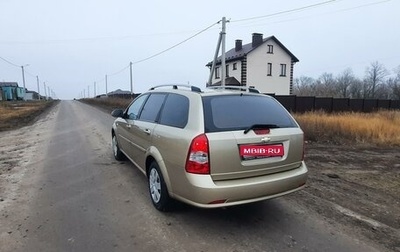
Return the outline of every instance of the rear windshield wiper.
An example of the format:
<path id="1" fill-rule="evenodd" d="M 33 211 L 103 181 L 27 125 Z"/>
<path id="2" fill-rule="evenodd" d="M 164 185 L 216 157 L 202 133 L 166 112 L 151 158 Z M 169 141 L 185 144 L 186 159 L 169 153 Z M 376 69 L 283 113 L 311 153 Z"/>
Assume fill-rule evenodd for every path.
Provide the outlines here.
<path id="1" fill-rule="evenodd" d="M 247 134 L 250 130 L 259 129 L 266 129 L 277 128 L 281 128 L 277 125 L 273 124 L 255 124 L 249 127 L 250 128 L 245 129 L 244 134 Z"/>

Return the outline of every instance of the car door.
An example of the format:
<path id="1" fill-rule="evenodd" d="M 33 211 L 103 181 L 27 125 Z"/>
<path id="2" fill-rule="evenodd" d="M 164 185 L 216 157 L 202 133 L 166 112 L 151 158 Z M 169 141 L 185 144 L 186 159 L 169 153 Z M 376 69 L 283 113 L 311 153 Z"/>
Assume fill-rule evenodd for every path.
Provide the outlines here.
<path id="1" fill-rule="evenodd" d="M 117 122 L 117 132 L 118 142 L 121 148 L 128 157 L 132 159 L 132 149 L 131 136 L 132 132 L 131 129 L 134 121 L 138 119 L 139 114 L 143 106 L 149 95 L 147 94 L 138 97 L 131 103 L 127 109 L 123 118 L 119 118 Z"/>
<path id="2" fill-rule="evenodd" d="M 127 120 L 128 124 L 127 128 L 129 129 L 128 139 L 130 144 L 129 155 L 133 162 L 143 171 L 145 171 L 145 167 L 146 153 L 152 143 L 153 132 L 159 117 L 160 111 L 163 105 L 166 95 L 165 93 L 151 93 L 139 112 L 137 119 L 131 119 Z"/>

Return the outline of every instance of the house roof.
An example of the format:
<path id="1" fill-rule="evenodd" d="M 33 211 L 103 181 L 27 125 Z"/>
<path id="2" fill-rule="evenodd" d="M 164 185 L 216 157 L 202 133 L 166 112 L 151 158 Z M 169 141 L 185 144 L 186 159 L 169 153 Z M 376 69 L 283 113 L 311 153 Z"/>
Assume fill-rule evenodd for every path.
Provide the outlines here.
<path id="1" fill-rule="evenodd" d="M 240 82 L 234 77 L 227 77 L 225 80 L 225 85 L 234 86 L 241 86 Z M 209 86 L 221 86 L 221 81 L 217 82 Z"/>
<path id="2" fill-rule="evenodd" d="M 299 62 L 298 58 L 293 55 L 275 36 L 271 36 L 264 38 L 262 43 L 261 44 L 254 47 L 253 47 L 252 43 L 250 43 L 243 45 L 241 50 L 237 51 L 233 48 L 226 52 L 225 55 L 226 62 L 238 60 L 242 58 L 254 50 L 262 44 L 270 40 L 274 40 L 286 53 L 288 53 L 294 62 Z M 221 57 L 220 55 L 217 59 L 217 64 L 221 64 Z M 213 62 L 211 61 L 205 66 L 211 66 Z"/>
<path id="3" fill-rule="evenodd" d="M 0 87 L 18 87 L 18 83 L 16 82 L 0 82 Z"/>
<path id="4" fill-rule="evenodd" d="M 130 95 L 131 93 L 130 91 L 126 91 L 119 89 L 116 90 L 108 93 L 108 95 Z"/>

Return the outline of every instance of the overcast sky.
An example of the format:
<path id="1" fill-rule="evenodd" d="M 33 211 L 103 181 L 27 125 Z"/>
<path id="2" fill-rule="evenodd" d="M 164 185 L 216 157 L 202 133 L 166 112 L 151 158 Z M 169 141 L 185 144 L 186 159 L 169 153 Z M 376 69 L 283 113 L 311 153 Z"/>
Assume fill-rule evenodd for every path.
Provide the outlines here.
<path id="1" fill-rule="evenodd" d="M 108 75 L 108 92 L 117 89 L 130 90 L 129 73 L 129 62 L 133 62 L 134 93 L 140 93 L 155 85 L 170 83 L 188 83 L 204 88 L 210 71 L 204 66 L 213 58 L 221 26 L 217 24 L 190 40 L 152 59 L 136 63 L 175 45 L 217 22 L 224 16 L 231 21 L 227 26 L 226 49 L 231 49 L 236 39 L 242 39 L 244 44 L 251 42 L 251 33 L 264 33 L 264 37 L 274 35 L 300 60 L 294 67 L 294 77 L 307 76 L 316 78 L 325 72 L 337 74 L 350 67 L 356 76 L 362 78 L 366 68 L 374 61 L 380 62 L 390 71 L 400 65 L 400 0 L 364 0 L 271 0 L 265 1 L 253 0 L 241 1 L 231 0 L 209 1 L 168 0 L 146 1 L 122 0 L 0 0 L 0 57 L 10 62 L 0 59 L 0 81 L 16 81 L 22 86 L 21 66 L 26 64 L 26 88 L 37 91 L 36 76 L 39 76 L 41 94 L 44 95 L 43 81 L 62 99 L 77 98 L 89 89 L 92 97 L 95 81 L 98 94 L 105 93 L 105 75 Z"/>

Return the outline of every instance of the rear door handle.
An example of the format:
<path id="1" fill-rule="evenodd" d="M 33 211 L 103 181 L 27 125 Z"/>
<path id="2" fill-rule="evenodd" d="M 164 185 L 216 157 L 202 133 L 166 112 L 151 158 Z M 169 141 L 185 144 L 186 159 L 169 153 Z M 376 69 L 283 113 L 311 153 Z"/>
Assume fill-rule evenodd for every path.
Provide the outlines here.
<path id="1" fill-rule="evenodd" d="M 129 124 L 127 124 L 126 127 L 130 129 L 132 126 Z"/>
<path id="2" fill-rule="evenodd" d="M 144 132 L 148 135 L 152 134 L 151 133 L 150 129 L 144 129 Z"/>

